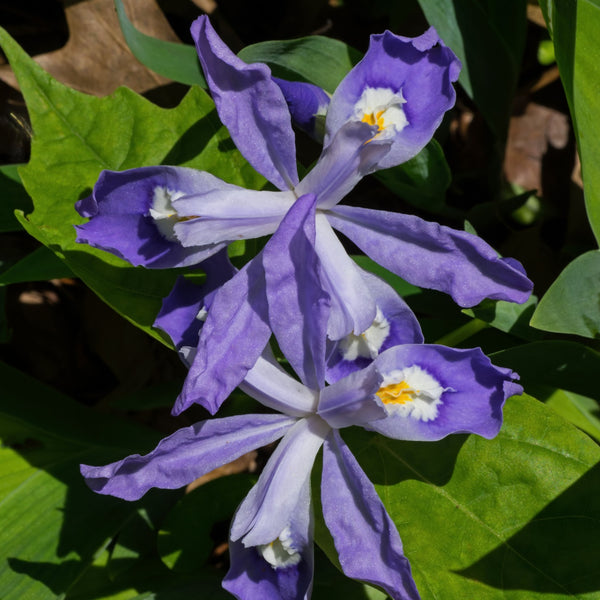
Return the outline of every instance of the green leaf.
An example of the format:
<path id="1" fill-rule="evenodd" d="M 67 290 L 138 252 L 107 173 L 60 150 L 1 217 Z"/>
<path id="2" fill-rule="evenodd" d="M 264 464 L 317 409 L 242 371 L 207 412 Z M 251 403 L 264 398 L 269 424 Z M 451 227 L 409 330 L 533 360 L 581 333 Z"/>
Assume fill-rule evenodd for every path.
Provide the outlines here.
<path id="1" fill-rule="evenodd" d="M 114 0 L 116 10 L 122 32 L 128 46 L 136 58 L 144 65 L 157 73 L 175 81 L 190 85 L 198 85 L 205 88 L 206 84 L 194 46 L 185 44 L 180 44 L 158 39 L 147 35 L 136 29 L 128 18 L 122 0 Z"/>
<path id="2" fill-rule="evenodd" d="M 574 123 L 578 149 L 581 163 L 585 200 L 589 220 L 596 239 L 600 244 L 600 166 L 597 159 L 600 154 L 600 98 L 597 87 L 598 78 L 597 69 L 600 58 L 600 47 L 597 33 L 600 27 L 600 2 L 596 0 L 561 1 L 551 0 L 540 0 L 540 5 L 543 11 L 554 45 L 556 59 Z"/>
<path id="3" fill-rule="evenodd" d="M 399 531 L 423 600 L 442 598 L 476 598 L 480 600 L 556 600 L 568 597 L 597 598 L 600 587 L 600 573 L 594 551 L 600 532 L 600 506 L 597 501 L 597 490 L 600 483 L 600 448 L 590 439 L 535 399 L 524 396 L 511 398 L 506 404 L 504 427 L 495 439 L 456 435 L 435 443 L 415 443 L 394 441 L 356 429 L 343 434 L 377 490 Z"/>
<path id="4" fill-rule="evenodd" d="M 251 188 L 261 188 L 265 180 L 253 170 L 234 147 L 217 117 L 213 102 L 200 88 L 192 88 L 176 109 L 161 109 L 126 88 L 121 88 L 106 98 L 91 97 L 68 88 L 53 79 L 31 60 L 6 32 L 0 30 L 0 42 L 18 78 L 30 115 L 34 132 L 30 163 L 20 170 L 23 182 L 34 203 L 34 212 L 26 217 L 21 213 L 17 215 L 24 228 L 64 260 L 72 271 L 119 313 L 161 341 L 161 337 L 151 326 L 164 298 L 171 290 L 177 271 L 154 271 L 134 267 L 113 255 L 76 242 L 74 225 L 84 221 L 74 210 L 75 201 L 89 194 L 102 169 L 119 170 L 157 164 L 183 165 L 205 170 L 232 183 Z"/>
<path id="5" fill-rule="evenodd" d="M 503 0 L 465 0 L 458 2 L 451 0 L 418 0 L 429 23 L 434 26 L 445 44 L 451 48 L 462 62 L 462 69 L 459 81 L 467 93 L 474 101 L 499 140 L 505 140 L 515 87 L 519 73 L 526 32 L 526 0 L 514 0 L 510 3 Z"/>
<path id="6" fill-rule="evenodd" d="M 531 325 L 542 330 L 560 333 L 569 333 L 591 338 L 597 338 L 600 334 L 600 251 L 590 251 L 578 257 L 565 268 L 543 296 L 531 320 Z"/>
<path id="7" fill-rule="evenodd" d="M 0 167 L 0 232 L 20 231 L 22 229 L 14 215 L 15 210 L 31 211 L 32 207 L 32 203 L 30 198 L 24 188 L 18 173 L 18 167 L 21 165 L 6 165 Z"/>
<path id="8" fill-rule="evenodd" d="M 32 252 L 5 271 L 0 274 L 0 285 L 33 281 L 43 281 L 51 279 L 67 277 L 72 277 L 73 273 L 70 268 L 51 251 L 43 246 Z"/>

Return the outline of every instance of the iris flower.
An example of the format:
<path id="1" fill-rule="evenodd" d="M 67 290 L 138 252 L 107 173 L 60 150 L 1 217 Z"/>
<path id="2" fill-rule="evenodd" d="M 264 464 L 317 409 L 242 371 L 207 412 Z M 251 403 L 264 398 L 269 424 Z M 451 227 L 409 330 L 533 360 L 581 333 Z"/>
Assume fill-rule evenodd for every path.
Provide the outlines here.
<path id="1" fill-rule="evenodd" d="M 333 538 L 344 574 L 380 587 L 395 600 L 419 598 L 398 532 L 372 485 L 338 431 L 355 424 L 394 439 L 434 441 L 453 433 L 473 433 L 492 439 L 502 424 L 502 408 L 507 396 L 522 392 L 512 371 L 494 366 L 479 349 L 453 349 L 436 345 L 414 344 L 397 345 L 382 352 L 365 368 L 351 373 L 326 386 L 326 333 L 330 306 L 313 286 L 305 299 L 311 306 L 311 318 L 306 320 L 301 303 L 291 303 L 287 315 L 297 344 L 287 358 L 301 380 L 294 379 L 264 351 L 247 374 L 241 388 L 273 412 L 210 419 L 176 431 L 145 456 L 135 455 L 102 467 L 82 465 L 81 471 L 92 491 L 136 501 L 152 487 L 174 490 L 247 452 L 281 439 L 255 484 L 236 511 L 230 531 L 230 569 L 222 585 L 240 600 L 293 600 L 310 597 L 313 577 L 313 512 L 309 477 L 318 451 L 323 448 L 321 499 L 324 520 Z M 188 320 L 177 311 L 163 313 L 160 323 L 181 349 L 194 340 L 187 328 Z M 297 244 L 307 244 L 312 222 L 306 218 L 296 229 L 287 228 L 289 234 L 300 238 Z M 315 268 L 314 256 L 308 256 L 306 272 Z"/>

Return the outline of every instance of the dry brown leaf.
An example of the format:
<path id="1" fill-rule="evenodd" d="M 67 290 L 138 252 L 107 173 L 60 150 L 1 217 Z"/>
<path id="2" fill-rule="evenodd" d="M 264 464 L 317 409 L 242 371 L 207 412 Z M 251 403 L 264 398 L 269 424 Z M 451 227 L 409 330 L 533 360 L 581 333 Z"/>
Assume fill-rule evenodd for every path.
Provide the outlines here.
<path id="1" fill-rule="evenodd" d="M 257 451 L 252 451 L 243 455 L 231 462 L 215 469 L 190 483 L 186 488 L 186 494 L 206 483 L 224 476 L 245 472 L 254 472 L 257 467 L 256 463 Z"/>
<path id="2" fill-rule="evenodd" d="M 132 55 L 122 35 L 114 6 L 113 0 L 63 0 L 70 36 L 65 46 L 55 51 L 33 57 L 35 61 L 59 81 L 77 90 L 96 95 L 106 95 L 112 92 L 119 86 L 124 85 L 140 93 L 167 83 L 167 79 L 149 70 Z M 137 28 L 148 35 L 169 41 L 179 41 L 155 0 L 123 0 L 128 16 Z M 19 87 L 9 65 L 1 65 L 0 78 L 13 87 Z"/>

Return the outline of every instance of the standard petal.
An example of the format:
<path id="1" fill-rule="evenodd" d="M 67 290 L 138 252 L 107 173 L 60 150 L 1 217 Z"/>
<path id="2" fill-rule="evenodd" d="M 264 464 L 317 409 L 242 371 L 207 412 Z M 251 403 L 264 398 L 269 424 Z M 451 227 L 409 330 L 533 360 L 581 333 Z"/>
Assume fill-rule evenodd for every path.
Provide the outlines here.
<path id="1" fill-rule="evenodd" d="M 411 215 L 346 206 L 337 206 L 327 212 L 327 217 L 332 226 L 348 237 L 364 252 L 381 265 L 415 285 L 448 293 L 462 307 L 474 306 L 486 298 L 524 303 L 530 295 L 533 284 L 526 276 L 520 264 L 513 259 L 503 259 L 482 239 L 469 233 L 432 223 Z"/>
<path id="2" fill-rule="evenodd" d="M 252 368 L 265 347 L 271 334 L 268 318 L 262 255 L 258 254 L 216 292 L 201 333 L 195 356 L 182 390 L 173 409 L 173 414 L 179 414 L 194 403 L 202 404 L 212 415 Z"/>
<path id="3" fill-rule="evenodd" d="M 207 16 L 201 16 L 192 24 L 191 31 L 205 76 L 221 120 L 225 125 L 239 150 L 254 168 L 280 189 L 292 189 L 298 182 L 295 152 L 295 139 L 291 124 L 291 118 L 283 93 L 271 77 L 270 69 L 266 65 L 259 63 L 248 65 L 234 55 L 216 34 Z"/>
<path id="4" fill-rule="evenodd" d="M 145 456 L 133 455 L 114 463 L 98 467 L 81 465 L 81 472 L 90 488 L 97 493 L 115 496 L 127 500 L 137 500 L 151 488 L 174 489 L 184 486 L 214 469 L 250 451 L 273 442 L 282 436 L 296 421 L 288 416 L 271 414 L 267 415 L 240 415 L 227 418 L 204 421 L 177 431 L 169 437 L 163 439 L 154 450 Z"/>
<path id="5" fill-rule="evenodd" d="M 350 334 L 337 342 L 328 341 L 327 380 L 333 382 L 357 370 L 365 368 L 379 354 L 390 347 L 401 344 L 423 343 L 423 336 L 418 321 L 412 311 L 400 296 L 386 283 L 381 279 L 373 274 L 361 269 L 361 274 L 377 306 L 377 311 L 374 321 L 365 331 L 358 335 Z"/>
<path id="6" fill-rule="evenodd" d="M 330 429 L 328 425 L 316 415 L 298 421 L 281 441 L 267 463 L 257 483 L 250 491 L 238 509 L 231 530 L 231 539 L 235 541 L 241 539 L 246 547 L 272 543 L 288 525 L 297 506 L 299 495 L 309 480 L 315 457 Z"/>
<path id="7" fill-rule="evenodd" d="M 323 290 L 320 261 L 315 249 L 315 195 L 309 194 L 298 199 L 263 250 L 270 324 L 283 353 L 304 384 L 313 389 L 319 389 L 324 385 L 325 345 L 330 303 L 328 294 Z"/>
<path id="8" fill-rule="evenodd" d="M 164 214 L 160 220 L 151 215 L 158 201 L 201 191 L 205 188 L 207 175 L 212 180 L 221 181 L 205 173 L 184 167 L 157 166 L 140 168 L 120 172 L 103 171 L 94 187 L 93 196 L 77 203 L 81 215 L 91 217 L 89 222 L 77 227 L 77 241 L 108 251 L 126 260 L 135 266 L 141 265 L 152 268 L 165 268 L 189 266 L 200 262 L 223 248 L 225 244 L 210 244 L 200 247 L 184 248 L 172 234 L 172 228 L 177 216 Z"/>
<path id="9" fill-rule="evenodd" d="M 404 555 L 401 541 L 397 530 L 371 483 L 336 430 L 332 431 L 325 441 L 323 456 L 323 468 L 321 488 L 322 509 L 325 522 L 332 535 L 343 571 L 349 577 L 365 581 L 380 587 L 394 600 L 416 600 L 420 598 L 412 576 L 409 562 Z"/>
<path id="10" fill-rule="evenodd" d="M 441 122 L 444 113 L 455 104 L 455 92 L 452 83 L 457 80 L 461 65 L 451 50 L 443 45 L 434 30 L 431 29 L 415 39 L 398 36 L 388 31 L 378 35 L 372 35 L 369 48 L 363 59 L 347 75 L 335 91 L 327 115 L 325 145 L 329 144 L 333 136 L 349 121 L 376 121 L 379 127 L 379 136 L 388 139 L 392 142 L 390 150 L 377 164 L 380 169 L 398 165 L 413 157 L 426 145 Z"/>
<path id="11" fill-rule="evenodd" d="M 494 366 L 480 349 L 457 349 L 436 345 L 405 345 L 390 348 L 378 357 L 373 363 L 383 377 L 383 383 L 377 394 L 384 404 L 389 415 L 385 418 L 368 424 L 368 429 L 375 430 L 390 438 L 419 441 L 435 441 L 454 433 L 475 433 L 491 440 L 498 432 L 502 424 L 502 407 L 509 396 L 521 393 L 523 389 L 513 381 L 519 377 L 508 369 Z"/>

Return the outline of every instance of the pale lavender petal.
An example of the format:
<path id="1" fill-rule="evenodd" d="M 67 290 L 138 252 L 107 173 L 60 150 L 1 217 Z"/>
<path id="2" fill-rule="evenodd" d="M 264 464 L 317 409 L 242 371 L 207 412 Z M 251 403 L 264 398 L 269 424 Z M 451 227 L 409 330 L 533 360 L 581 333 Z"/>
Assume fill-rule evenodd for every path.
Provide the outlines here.
<path id="1" fill-rule="evenodd" d="M 141 265 L 151 268 L 165 268 L 189 266 L 200 262 L 223 248 L 224 244 L 210 244 L 200 247 L 185 248 L 174 238 L 166 237 L 158 228 L 155 220 L 150 213 L 156 194 L 167 192 L 171 195 L 182 195 L 200 192 L 207 187 L 207 174 L 190 168 L 162 166 L 133 169 L 120 172 L 103 170 L 94 188 L 92 196 L 81 201 L 76 205 L 81 214 L 91 218 L 88 223 L 76 226 L 77 241 L 108 251 L 126 260 L 135 266 Z M 209 175 L 209 183 L 221 181 Z"/>
<path id="2" fill-rule="evenodd" d="M 378 312 L 371 326 L 359 336 L 350 336 L 335 342 L 329 340 L 326 377 L 329 382 L 333 382 L 353 372 L 364 368 L 369 365 L 376 356 L 388 348 L 401 344 L 423 343 L 423 336 L 418 321 L 412 311 L 401 297 L 396 293 L 394 289 L 381 279 L 373 274 L 361 269 L 361 274 L 368 288 L 374 299 Z"/>
<path id="3" fill-rule="evenodd" d="M 172 413 L 177 415 L 194 403 L 198 403 L 214 414 L 222 403 L 239 384 L 254 365 L 267 344 L 271 331 L 268 320 L 263 264 L 260 253 L 231 279 L 221 286 L 214 296 L 205 324 L 202 328 L 195 356 L 181 393 L 177 399 Z"/>
<path id="4" fill-rule="evenodd" d="M 272 79 L 270 70 L 266 65 L 259 63 L 248 65 L 232 53 L 215 32 L 207 16 L 201 16 L 192 24 L 191 31 L 205 76 L 221 120 L 227 128 L 238 149 L 255 169 L 280 189 L 292 189 L 298 182 L 295 152 L 295 139 L 291 124 L 291 118 L 283 93 Z"/>
<path id="5" fill-rule="evenodd" d="M 404 555 L 401 540 L 397 530 L 371 483 L 337 431 L 331 431 L 324 444 L 321 496 L 324 519 L 332 535 L 342 568 L 346 575 L 381 587 L 394 600 L 418 600 L 420 597 L 412 576 L 409 562 Z"/>
<path id="6" fill-rule="evenodd" d="M 432 223 L 411 215 L 346 206 L 337 206 L 326 214 L 332 226 L 348 237 L 364 252 L 381 265 L 417 286 L 447 292 L 462 307 L 474 306 L 486 298 L 511 301 L 521 303 L 526 301 L 530 295 L 533 284 L 525 275 L 522 266 L 513 259 L 503 259 L 482 239 L 469 233 Z"/>
<path id="7" fill-rule="evenodd" d="M 313 416 L 298 421 L 281 441 L 267 463 L 257 483 L 248 494 L 236 513 L 231 530 L 231 540 L 242 539 L 244 546 L 254 546 L 268 543 L 277 538 L 290 521 L 298 502 L 299 495 L 309 479 L 315 457 L 330 429 L 328 425 L 317 416 Z"/>
<path id="8" fill-rule="evenodd" d="M 295 419 L 282 415 L 271 414 L 267 415 L 240 415 L 227 418 L 204 421 L 179 430 L 161 441 L 153 451 L 144 456 L 132 455 L 120 461 L 99 467 L 81 465 L 81 472 L 90 488 L 97 493 L 115 496 L 128 500 L 136 500 L 141 497 L 151 488 L 176 489 L 256 448 L 269 444 L 281 437 L 295 423 Z"/>
<path id="9" fill-rule="evenodd" d="M 304 384 L 313 389 L 320 389 L 324 384 L 325 346 L 330 303 L 329 296 L 322 288 L 320 262 L 315 249 L 315 195 L 309 194 L 299 198 L 290 210 L 276 232 L 266 245 L 263 252 L 270 324 L 282 351 Z"/>
<path id="10" fill-rule="evenodd" d="M 350 120 L 360 120 L 363 116 L 357 113 L 357 105 L 368 88 L 375 90 L 386 90 L 403 98 L 401 109 L 404 113 L 407 125 L 380 132 L 380 137 L 388 137 L 392 143 L 390 150 L 377 164 L 380 169 L 398 165 L 413 157 L 426 145 L 441 122 L 444 113 L 455 104 L 455 92 L 452 83 L 457 80 L 461 64 L 451 50 L 443 45 L 434 30 L 430 29 L 421 36 L 413 39 L 398 36 L 388 31 L 378 35 L 372 35 L 369 48 L 361 62 L 355 66 L 340 84 L 333 95 L 327 116 L 325 145 L 329 144 L 333 136 Z"/>
<path id="11" fill-rule="evenodd" d="M 397 380 L 393 373 L 409 375 L 403 379 L 413 388 L 427 386 L 429 398 L 425 398 L 418 393 L 400 407 L 393 402 L 386 404 L 389 414 L 387 418 L 369 423 L 368 428 L 395 439 L 422 441 L 435 441 L 454 433 L 474 433 L 489 439 L 497 434 L 502 424 L 502 409 L 507 397 L 523 392 L 521 386 L 513 382 L 519 377 L 508 369 L 494 366 L 480 349 L 457 349 L 436 345 L 404 345 L 390 348 L 378 357 L 373 363 L 384 378 L 383 387 L 391 379 Z M 437 388 L 431 382 L 423 386 L 424 376 L 414 372 L 415 367 L 437 384 Z M 421 384 L 411 383 L 411 378 Z M 413 373 L 405 370 L 413 368 Z"/>

